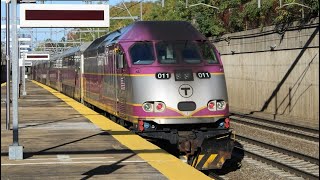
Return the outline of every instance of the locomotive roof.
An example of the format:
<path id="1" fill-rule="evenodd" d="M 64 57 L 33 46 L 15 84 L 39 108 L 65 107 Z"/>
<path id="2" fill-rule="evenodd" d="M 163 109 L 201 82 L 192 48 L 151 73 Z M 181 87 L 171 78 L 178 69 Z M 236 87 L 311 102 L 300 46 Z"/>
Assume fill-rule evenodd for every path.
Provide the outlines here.
<path id="1" fill-rule="evenodd" d="M 119 39 L 119 41 L 143 41 L 162 40 L 166 41 L 175 40 L 205 40 L 206 38 L 188 22 L 184 21 L 138 21 L 133 24 Z"/>
<path id="2" fill-rule="evenodd" d="M 88 48 L 88 50 L 93 50 L 98 48 L 102 44 L 106 46 L 119 42 L 134 41 L 143 41 L 162 40 L 166 41 L 181 40 L 206 40 L 206 38 L 188 22 L 184 21 L 138 21 L 125 27 L 110 33 L 95 40 Z"/>
<path id="3" fill-rule="evenodd" d="M 87 48 L 92 42 L 86 42 L 81 45 L 76 47 L 74 47 L 69 49 L 65 51 L 60 54 L 55 55 L 52 59 L 52 60 L 56 60 L 60 58 L 68 56 L 76 53 L 77 52 L 82 52 L 86 50 Z"/>

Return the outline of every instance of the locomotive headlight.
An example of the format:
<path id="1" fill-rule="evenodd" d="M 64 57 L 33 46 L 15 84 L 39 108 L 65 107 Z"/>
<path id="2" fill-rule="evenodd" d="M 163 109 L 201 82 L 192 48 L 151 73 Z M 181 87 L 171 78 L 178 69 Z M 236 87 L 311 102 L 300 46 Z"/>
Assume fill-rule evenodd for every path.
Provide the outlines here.
<path id="1" fill-rule="evenodd" d="M 222 100 L 219 100 L 216 102 L 217 110 L 224 110 L 226 107 L 226 102 Z"/>
<path id="2" fill-rule="evenodd" d="M 155 108 L 155 112 L 163 112 L 165 109 L 166 108 L 165 103 L 161 102 L 155 102 L 154 104 Z"/>
<path id="3" fill-rule="evenodd" d="M 153 105 L 154 104 L 147 102 L 143 104 L 142 107 L 145 112 L 152 112 L 153 110 Z"/>
<path id="4" fill-rule="evenodd" d="M 163 112 L 166 108 L 166 107 L 165 103 L 159 101 L 157 102 L 147 102 L 143 103 L 142 107 L 145 112 Z"/>
<path id="5" fill-rule="evenodd" d="M 213 101 L 209 101 L 207 105 L 209 111 L 216 111 L 216 102 L 214 99 Z"/>

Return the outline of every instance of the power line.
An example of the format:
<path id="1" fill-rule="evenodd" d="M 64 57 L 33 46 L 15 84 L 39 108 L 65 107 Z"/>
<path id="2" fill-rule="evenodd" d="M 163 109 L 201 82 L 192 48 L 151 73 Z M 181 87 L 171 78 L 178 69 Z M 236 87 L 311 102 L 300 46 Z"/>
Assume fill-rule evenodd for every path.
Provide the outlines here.
<path id="1" fill-rule="evenodd" d="M 139 1 L 135 3 L 128 7 L 127 8 L 128 10 L 134 6 L 135 6 L 142 2 L 144 0 L 140 0 L 142 1 Z M 121 10 L 123 11 L 118 12 L 115 16 L 117 16 L 121 14 L 123 12 L 127 10 L 125 9 Z"/>

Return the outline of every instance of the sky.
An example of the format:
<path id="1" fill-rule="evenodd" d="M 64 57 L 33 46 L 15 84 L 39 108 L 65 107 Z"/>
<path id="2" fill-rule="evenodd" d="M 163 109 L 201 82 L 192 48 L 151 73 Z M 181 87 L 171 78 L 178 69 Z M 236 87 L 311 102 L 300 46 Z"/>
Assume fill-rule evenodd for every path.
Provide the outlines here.
<path id="1" fill-rule="evenodd" d="M 65 29 L 59 28 L 32 28 L 34 29 L 29 28 L 25 28 L 20 30 L 20 32 L 29 36 L 31 35 L 31 30 L 33 30 L 32 37 L 32 41 L 43 41 L 46 39 L 50 38 L 54 41 L 60 41 L 62 37 L 64 37 L 66 33 Z M 57 0 L 53 1 L 49 0 L 45 0 L 45 4 L 85 4 L 85 2 L 79 1 L 69 1 Z M 1 25 L 5 27 L 6 20 L 5 22 L 6 12 L 6 5 L 5 0 L 1 0 Z M 111 6 L 113 6 L 122 2 L 139 1 L 137 0 L 103 0 L 102 2 Z M 1 29 L 1 41 L 5 41 L 5 29 Z M 19 6 L 18 4 L 17 11 L 17 17 L 19 17 Z M 92 5 L 98 3 L 98 1 L 92 1 Z M 155 0 L 143 0 L 146 1 L 157 1 Z"/>

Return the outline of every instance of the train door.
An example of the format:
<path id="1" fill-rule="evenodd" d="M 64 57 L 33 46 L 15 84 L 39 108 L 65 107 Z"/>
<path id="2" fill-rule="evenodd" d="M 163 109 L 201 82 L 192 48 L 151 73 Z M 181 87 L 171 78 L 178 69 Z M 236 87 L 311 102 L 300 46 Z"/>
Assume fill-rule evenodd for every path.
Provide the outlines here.
<path id="1" fill-rule="evenodd" d="M 111 113 L 112 113 L 117 116 L 118 116 L 118 108 L 117 104 L 118 100 L 118 95 L 117 86 L 118 88 L 117 71 L 116 54 L 116 52 L 115 48 L 111 48 L 110 46 L 109 52 L 111 53 L 110 59 L 112 63 L 111 74 L 111 82 L 112 88 L 110 95 L 111 93 L 112 101 L 112 109 Z"/>
<path id="2" fill-rule="evenodd" d="M 127 66 L 125 58 L 123 51 L 119 48 L 117 49 L 116 50 L 116 62 L 117 82 L 117 87 L 116 85 L 117 93 L 117 112 L 118 116 L 122 119 L 127 119 L 126 104 L 127 97 L 126 88 L 126 83 L 127 79 L 126 78 L 127 70 Z M 120 124 L 124 122 L 120 120 Z"/>
<path id="3" fill-rule="evenodd" d="M 84 70 L 84 54 L 82 53 L 80 53 L 80 70 L 79 74 L 80 88 L 79 86 L 80 92 L 80 102 L 83 103 L 84 103 L 84 99 L 83 101 L 84 95 L 84 76 L 83 78 Z"/>
<path id="4" fill-rule="evenodd" d="M 104 69 L 105 55 L 104 50 L 105 50 L 104 46 L 98 48 L 97 59 L 97 71 L 98 75 L 97 79 L 98 83 L 97 83 L 99 90 L 99 98 L 98 100 L 100 103 L 105 105 L 106 103 L 105 95 L 104 91 L 105 73 Z M 103 108 L 105 108 L 104 106 Z"/>
<path id="5" fill-rule="evenodd" d="M 76 99 L 80 101 L 81 99 L 81 67 L 80 63 L 81 59 L 81 55 L 80 52 L 76 52 L 74 56 L 75 74 L 75 80 L 74 78 L 75 83 L 74 96 Z"/>

